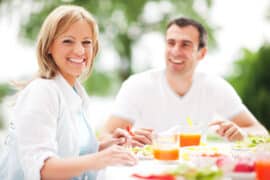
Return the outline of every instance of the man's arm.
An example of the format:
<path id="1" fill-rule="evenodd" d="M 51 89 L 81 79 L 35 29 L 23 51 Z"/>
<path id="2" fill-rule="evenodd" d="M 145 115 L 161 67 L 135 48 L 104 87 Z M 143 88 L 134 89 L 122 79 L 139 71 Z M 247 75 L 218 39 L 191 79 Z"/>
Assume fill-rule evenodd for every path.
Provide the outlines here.
<path id="1" fill-rule="evenodd" d="M 116 128 L 119 128 L 126 129 L 127 126 L 132 127 L 132 123 L 128 119 L 122 118 L 115 116 L 111 116 L 109 119 L 105 124 L 105 132 L 110 134 L 113 133 Z"/>
<path id="2" fill-rule="evenodd" d="M 105 124 L 104 133 L 107 134 L 112 134 L 116 128 L 128 129 L 126 128 L 128 127 L 132 127 L 133 124 L 132 124 L 130 120 L 123 118 L 115 116 L 111 116 L 107 122 Z M 141 129 L 133 130 L 134 135 L 132 137 L 132 145 L 135 146 L 142 146 L 145 144 L 151 144 L 152 142 L 152 129 L 148 129 L 142 128 Z"/>
<path id="3" fill-rule="evenodd" d="M 233 122 L 240 127 L 249 135 L 268 135 L 268 133 L 266 129 L 249 111 L 243 111 L 232 118 L 232 122 Z"/>
<path id="4" fill-rule="evenodd" d="M 267 135 L 268 133 L 267 131 L 249 111 L 243 111 L 231 118 L 231 121 L 223 120 L 219 120 L 211 123 L 210 126 L 217 125 L 218 127 L 216 131 L 219 135 L 226 138 L 231 141 L 242 140 L 248 135 Z"/>

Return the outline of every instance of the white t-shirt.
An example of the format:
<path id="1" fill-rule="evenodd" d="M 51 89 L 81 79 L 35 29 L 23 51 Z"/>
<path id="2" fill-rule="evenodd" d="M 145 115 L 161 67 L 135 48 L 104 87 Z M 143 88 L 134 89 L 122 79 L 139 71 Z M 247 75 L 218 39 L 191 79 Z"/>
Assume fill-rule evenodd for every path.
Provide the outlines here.
<path id="1" fill-rule="evenodd" d="M 166 130 L 172 127 L 186 122 L 187 116 L 195 123 L 204 124 L 206 128 L 209 122 L 213 120 L 215 115 L 221 116 L 227 119 L 230 119 L 237 114 L 246 109 L 241 100 L 231 85 L 221 78 L 200 72 L 196 72 L 194 76 L 192 85 L 189 91 L 183 96 L 177 95 L 170 87 L 165 76 L 165 70 L 151 70 L 134 75 L 124 82 L 116 98 L 115 104 L 112 115 L 130 120 L 136 128 L 152 128 L 158 132 Z"/>

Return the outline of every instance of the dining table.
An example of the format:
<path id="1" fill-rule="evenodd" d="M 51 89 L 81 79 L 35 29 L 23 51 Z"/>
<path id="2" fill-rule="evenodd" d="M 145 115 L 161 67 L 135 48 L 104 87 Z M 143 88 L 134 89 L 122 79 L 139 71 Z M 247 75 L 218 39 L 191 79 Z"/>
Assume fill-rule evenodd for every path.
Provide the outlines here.
<path id="1" fill-rule="evenodd" d="M 153 158 L 144 158 L 140 157 L 138 158 L 138 162 L 136 165 L 132 166 L 125 166 L 121 165 L 117 166 L 110 166 L 105 169 L 102 173 L 102 180 L 140 180 L 140 178 L 137 178 L 133 175 L 138 175 L 147 177 L 148 176 L 161 174 L 175 168 L 176 167 L 180 164 L 185 163 L 187 163 L 187 161 L 183 159 L 185 155 L 185 149 L 187 148 L 179 148 L 180 157 L 179 160 L 175 161 L 163 161 L 157 160 Z M 225 180 L 255 180 L 256 176 L 255 172 L 252 172 L 248 173 L 224 173 L 223 177 L 220 179 Z M 222 142 L 223 143 L 212 143 L 202 147 L 207 149 L 208 148 L 213 149 L 217 148 L 221 151 L 227 153 L 232 153 L 232 144 L 227 142 L 226 143 Z M 177 178 L 177 180 L 182 180 L 185 178 Z M 236 152 L 242 154 L 244 154 L 241 152 Z"/>

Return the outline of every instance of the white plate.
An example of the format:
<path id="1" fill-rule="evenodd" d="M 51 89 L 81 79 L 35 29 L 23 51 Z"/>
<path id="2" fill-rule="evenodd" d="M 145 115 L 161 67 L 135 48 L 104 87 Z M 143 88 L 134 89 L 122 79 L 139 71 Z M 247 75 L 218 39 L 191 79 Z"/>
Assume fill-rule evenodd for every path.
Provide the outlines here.
<path id="1" fill-rule="evenodd" d="M 233 179 L 231 180 L 255 180 L 256 178 L 256 174 L 255 172 L 249 173 L 239 173 L 233 172 L 235 173 L 230 173 L 227 175 L 225 175 L 229 177 Z"/>

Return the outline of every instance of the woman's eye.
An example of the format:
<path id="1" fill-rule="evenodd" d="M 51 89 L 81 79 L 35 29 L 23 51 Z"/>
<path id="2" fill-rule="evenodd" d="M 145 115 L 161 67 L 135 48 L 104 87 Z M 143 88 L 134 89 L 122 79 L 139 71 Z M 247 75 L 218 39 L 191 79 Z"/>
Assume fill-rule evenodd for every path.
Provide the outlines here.
<path id="1" fill-rule="evenodd" d="M 66 39 L 68 40 L 63 40 L 63 43 L 66 44 L 70 44 L 74 41 L 70 40 Z"/>
<path id="2" fill-rule="evenodd" d="M 83 41 L 82 43 L 85 45 L 89 45 L 93 43 L 90 41 Z"/>

